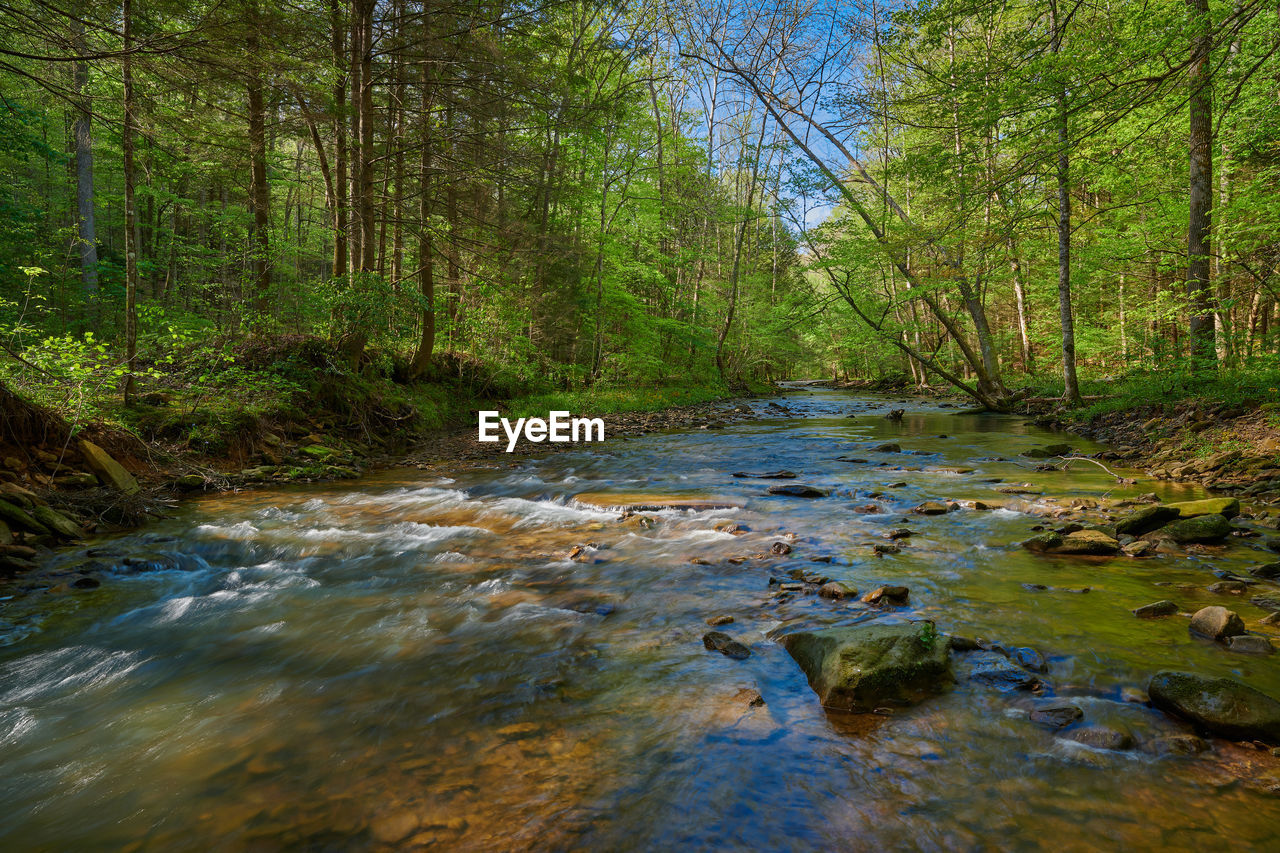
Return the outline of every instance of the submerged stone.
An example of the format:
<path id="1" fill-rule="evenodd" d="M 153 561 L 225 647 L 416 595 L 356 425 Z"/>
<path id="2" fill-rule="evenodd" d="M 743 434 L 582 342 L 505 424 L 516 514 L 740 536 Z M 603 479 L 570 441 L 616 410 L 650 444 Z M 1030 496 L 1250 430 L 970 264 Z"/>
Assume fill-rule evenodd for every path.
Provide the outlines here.
<path id="1" fill-rule="evenodd" d="M 1051 728 L 1062 728 L 1080 722 L 1084 717 L 1083 709 L 1068 703 L 1057 702 L 1035 707 L 1029 713 L 1029 717 L 1032 722 Z"/>
<path id="2" fill-rule="evenodd" d="M 867 712 L 886 704 L 912 704 L 943 689 L 951 680 L 948 642 L 935 628 L 931 620 L 913 623 L 890 625 L 874 623 L 786 635 L 780 642 L 797 662 L 824 707 L 839 711 Z"/>
<path id="3" fill-rule="evenodd" d="M 720 652 L 728 657 L 739 660 L 748 658 L 751 654 L 750 649 L 725 633 L 717 631 L 705 633 L 702 639 L 705 649 Z"/>
<path id="4" fill-rule="evenodd" d="M 1155 707 L 1189 720 L 1209 731 L 1230 738 L 1245 740 L 1259 739 L 1271 743 L 1280 743 L 1280 701 L 1238 681 L 1226 678 L 1209 678 L 1186 672 L 1162 671 L 1153 676 L 1148 687 L 1148 692 Z"/>
<path id="5" fill-rule="evenodd" d="M 813 486 L 802 484 L 787 484 L 783 485 L 770 486 L 767 490 L 767 494 L 811 498 L 826 497 L 830 491 Z"/>
<path id="6" fill-rule="evenodd" d="M 1002 691 L 1007 692 L 1026 690 L 1034 690 L 1042 684 L 1040 679 L 1021 668 L 1011 663 L 997 652 L 986 652 L 975 656 L 976 662 L 970 677 L 974 680 Z"/>
<path id="7" fill-rule="evenodd" d="M 1020 647 L 1010 650 L 1010 659 L 1027 670 L 1039 673 L 1046 673 L 1048 669 L 1048 663 L 1040 652 L 1030 647 Z"/>
<path id="8" fill-rule="evenodd" d="M 1101 726 L 1091 726 L 1076 730 L 1067 735 L 1072 741 L 1097 749 L 1119 751 L 1132 749 L 1134 743 L 1132 736 L 1125 732 Z"/>

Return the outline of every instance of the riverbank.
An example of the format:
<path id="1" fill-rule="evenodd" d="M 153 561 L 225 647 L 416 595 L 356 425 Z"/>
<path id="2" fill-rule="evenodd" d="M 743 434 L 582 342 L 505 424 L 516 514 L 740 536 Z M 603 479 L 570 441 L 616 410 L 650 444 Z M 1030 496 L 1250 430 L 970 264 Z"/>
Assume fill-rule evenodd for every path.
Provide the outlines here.
<path id="1" fill-rule="evenodd" d="M 0 575 L 30 571 L 48 551 L 92 536 L 131 529 L 161 516 L 187 495 L 349 479 L 391 467 L 449 463 L 503 453 L 506 444 L 480 444 L 476 439 L 475 412 L 481 407 L 517 417 L 562 408 L 578 415 L 604 418 L 607 437 L 623 439 L 662 429 L 715 428 L 750 412 L 722 404 L 731 392 L 721 387 L 609 388 L 569 393 L 525 392 L 504 401 L 451 382 L 402 386 L 352 381 L 343 392 L 330 387 L 311 412 L 278 402 L 267 410 L 246 406 L 241 420 L 181 416 L 182 400 L 152 391 L 126 412 L 133 429 L 120 420 L 73 425 L 53 409 L 7 394 L 4 441 L 0 441 Z M 521 445 L 520 451 L 561 449 L 561 445 Z"/>
<path id="2" fill-rule="evenodd" d="M 1038 425 L 1059 429 L 1109 445 L 1111 449 L 1097 455 L 1099 459 L 1144 471 L 1155 480 L 1197 484 L 1215 492 L 1249 498 L 1257 502 L 1280 505 L 1280 419 L 1274 409 L 1200 399 L 1188 399 L 1107 411 L 1050 411 L 1046 404 L 1026 409 Z"/>

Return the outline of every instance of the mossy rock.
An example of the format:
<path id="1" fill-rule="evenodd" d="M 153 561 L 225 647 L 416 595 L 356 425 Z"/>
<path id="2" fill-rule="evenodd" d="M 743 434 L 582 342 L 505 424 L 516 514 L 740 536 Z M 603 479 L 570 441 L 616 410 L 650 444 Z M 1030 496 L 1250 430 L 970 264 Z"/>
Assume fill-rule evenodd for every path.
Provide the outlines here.
<path id="1" fill-rule="evenodd" d="M 1212 544 L 1221 542 L 1230 535 L 1234 528 L 1224 516 L 1215 514 L 1184 518 L 1169 524 L 1158 531 L 1160 538 L 1169 538 L 1181 544 Z"/>
<path id="2" fill-rule="evenodd" d="M 37 506 L 32 509 L 31 514 L 34 518 L 58 536 L 68 539 L 78 539 L 83 533 L 81 526 L 69 518 L 47 506 Z"/>
<path id="3" fill-rule="evenodd" d="M 1032 537 L 1026 540 L 1021 543 L 1022 547 L 1028 550 L 1038 553 L 1043 553 L 1048 552 L 1062 545 L 1063 541 L 1063 537 L 1056 532 L 1048 531 Z"/>
<path id="4" fill-rule="evenodd" d="M 1116 522 L 1115 528 L 1117 535 L 1126 535 L 1139 536 L 1153 531 L 1178 518 L 1180 513 L 1176 507 L 1167 505 L 1152 505 L 1135 511 Z"/>
<path id="5" fill-rule="evenodd" d="M 318 459 L 326 459 L 331 457 L 340 455 L 339 451 L 323 445 L 310 445 L 301 448 L 301 452 Z"/>
<path id="6" fill-rule="evenodd" d="M 1226 518 L 1231 518 L 1240 514 L 1240 501 L 1235 498 L 1211 498 L 1191 501 L 1169 503 L 1164 506 L 1170 509 L 1177 509 L 1180 518 L 1186 519 L 1210 515 L 1220 515 Z"/>
<path id="7" fill-rule="evenodd" d="M 1186 672 L 1164 671 L 1153 676 L 1148 687 L 1151 703 L 1157 708 L 1184 718 L 1209 731 L 1236 740 L 1262 740 L 1269 743 L 1280 743 L 1280 702 L 1273 698 L 1243 683 L 1227 678 L 1209 678 Z"/>
<path id="8" fill-rule="evenodd" d="M 1051 549 L 1051 553 L 1069 555 L 1092 556 L 1103 556 L 1115 554 L 1121 549 L 1118 541 L 1106 533 L 1098 530 L 1084 529 L 1069 534 L 1063 537 L 1061 544 Z"/>
<path id="9" fill-rule="evenodd" d="M 912 704 L 940 691 L 952 682 L 948 644 L 930 620 L 903 624 L 867 624 L 791 634 L 782 638 L 781 643 L 798 663 L 825 708 L 851 712 L 868 712 L 887 704 Z"/>
<path id="10" fill-rule="evenodd" d="M 15 528 L 35 534 L 50 534 L 50 530 L 47 526 L 38 520 L 29 512 L 5 500 L 0 500 L 0 521 L 6 522 L 11 528 Z"/>
<path id="11" fill-rule="evenodd" d="M 134 477 L 103 449 L 90 441 L 80 440 L 77 446 L 86 464 L 103 484 L 127 494 L 134 494 L 140 492 L 141 488 Z"/>

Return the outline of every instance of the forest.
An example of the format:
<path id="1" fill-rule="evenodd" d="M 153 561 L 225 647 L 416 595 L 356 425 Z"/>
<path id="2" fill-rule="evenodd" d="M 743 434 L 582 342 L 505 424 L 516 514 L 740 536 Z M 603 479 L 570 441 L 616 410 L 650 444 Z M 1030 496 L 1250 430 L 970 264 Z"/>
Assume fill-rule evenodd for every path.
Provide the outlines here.
<path id="1" fill-rule="evenodd" d="M 1280 337 L 1280 11 L 1256 0 L 1153 2 L 958 0 L 899 4 L 819 2 L 425 2 L 378 0 L 82 3 L 13 0 L 0 21 L 0 384 L 77 421 L 102 418 L 145 431 L 191 430 L 198 410 L 213 424 L 302 406 L 341 383 L 437 425 L 470 396 L 562 395 L 623 405 L 711 396 L 781 378 L 894 379 L 954 388 L 982 407 L 1004 411 L 1030 395 L 1060 397 L 1067 406 L 1114 395 L 1228 386 L 1243 394 L 1274 385 Z"/>

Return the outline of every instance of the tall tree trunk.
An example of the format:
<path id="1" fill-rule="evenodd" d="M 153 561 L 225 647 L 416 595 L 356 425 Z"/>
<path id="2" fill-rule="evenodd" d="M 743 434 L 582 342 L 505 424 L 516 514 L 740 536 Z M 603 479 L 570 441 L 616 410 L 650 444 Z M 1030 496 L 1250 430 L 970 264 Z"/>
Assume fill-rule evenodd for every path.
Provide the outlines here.
<path id="1" fill-rule="evenodd" d="M 1023 372 L 1029 375 L 1034 373 L 1034 359 L 1029 334 L 1027 315 L 1025 289 L 1022 267 L 1018 255 L 1016 241 L 1011 237 L 1008 243 L 1011 273 L 1012 277 L 1020 341 L 1020 359 Z"/>
<path id="2" fill-rule="evenodd" d="M 356 0 L 362 38 L 360 48 L 361 77 L 359 91 L 360 158 L 359 164 L 360 184 L 361 271 L 371 271 L 376 269 L 376 261 L 374 183 L 374 117 L 372 66 L 373 48 L 373 14 L 376 0 Z"/>
<path id="3" fill-rule="evenodd" d="M 432 243 L 432 214 L 435 186 L 432 174 L 433 135 L 431 129 L 433 100 L 430 76 L 430 63 L 423 61 L 420 70 L 421 104 L 421 143 L 418 218 L 418 240 L 419 288 L 422 301 L 420 339 L 410 369 L 411 378 L 421 377 L 431 366 L 435 340 L 434 283 L 434 249 Z M 428 30 L 429 18 L 424 17 L 424 31 Z"/>
<path id="4" fill-rule="evenodd" d="M 122 69 L 123 83 L 123 117 L 122 146 L 124 181 L 124 191 L 126 283 L 125 318 L 126 367 L 123 395 L 125 405 L 132 404 L 136 390 L 135 378 L 137 333 L 136 300 L 138 273 L 138 241 L 135 202 L 134 124 L 136 106 L 135 102 L 132 63 L 133 38 L 132 31 L 132 0 L 123 0 L 122 11 L 123 45 Z"/>
<path id="5" fill-rule="evenodd" d="M 1188 79 L 1189 91 L 1189 208 L 1187 293 L 1193 306 L 1189 324 L 1191 359 L 1195 369 L 1211 369 L 1216 365 L 1210 270 L 1210 223 L 1213 200 L 1212 173 L 1212 70 L 1210 65 L 1212 42 L 1208 0 L 1187 0 L 1187 8 L 1194 22 Z"/>
<path id="6" fill-rule="evenodd" d="M 253 220 L 250 232 L 250 241 L 258 310 L 265 313 L 269 308 L 268 292 L 271 284 L 271 272 L 269 260 L 269 219 L 270 191 L 267 179 L 266 156 L 266 112 L 263 81 L 260 70 L 255 66 L 248 79 L 248 122 L 251 175 L 250 192 Z M 258 63 L 259 44 L 256 3 L 252 11 L 246 46 L 248 62 Z"/>
<path id="7" fill-rule="evenodd" d="M 725 343 L 735 317 L 738 295 L 743 245 L 748 225 L 755 216 L 755 196 L 758 180 L 760 158 L 767 127 L 767 121 L 762 120 L 760 133 L 751 162 L 750 180 L 743 218 L 738 226 L 730 275 L 730 298 L 725 323 L 721 328 L 717 341 L 715 359 L 718 372 L 722 381 L 728 382 L 727 370 L 723 355 Z"/>
<path id="8" fill-rule="evenodd" d="M 89 316 L 87 324 L 88 328 L 96 328 L 96 299 L 98 291 L 98 258 L 96 242 L 95 201 L 91 123 L 91 111 L 85 89 L 88 83 L 88 62 L 81 60 L 75 63 L 73 75 L 75 118 L 72 130 L 75 149 L 77 222 L 77 249 L 80 260 L 81 282 L 81 295 Z M 76 49 L 85 52 L 82 24 L 75 23 Z"/>
<path id="9" fill-rule="evenodd" d="M 332 277 L 337 278 L 346 277 L 348 256 L 347 209 L 349 192 L 347 168 L 347 131 L 345 111 L 347 79 L 344 57 L 346 47 L 344 14 L 341 0 L 331 0 L 330 6 L 331 28 L 331 48 L 335 72 L 335 80 L 332 93 L 335 161 L 333 222 L 334 246 L 332 265 Z"/>
<path id="10" fill-rule="evenodd" d="M 362 218 L 364 211 L 361 201 L 361 188 L 362 160 L 360 122 L 363 65 L 361 60 L 364 49 L 363 44 L 361 7 L 366 0 L 351 0 L 349 15 L 350 37 L 348 47 L 348 57 L 349 103 L 348 107 L 349 129 L 349 153 L 348 163 L 350 182 L 348 220 L 348 270 L 353 273 L 361 269 L 363 227 Z"/>
<path id="11" fill-rule="evenodd" d="M 1071 282 L 1071 221 L 1069 120 L 1066 82 L 1062 77 L 1062 44 L 1066 25 L 1055 0 L 1051 4 L 1053 33 L 1051 51 L 1058 63 L 1055 73 L 1059 75 L 1056 85 L 1055 102 L 1058 146 L 1056 172 L 1058 203 L 1057 231 L 1058 237 L 1058 289 L 1064 381 L 1064 400 L 1071 405 L 1082 405 L 1082 400 L 1077 379 Z"/>

